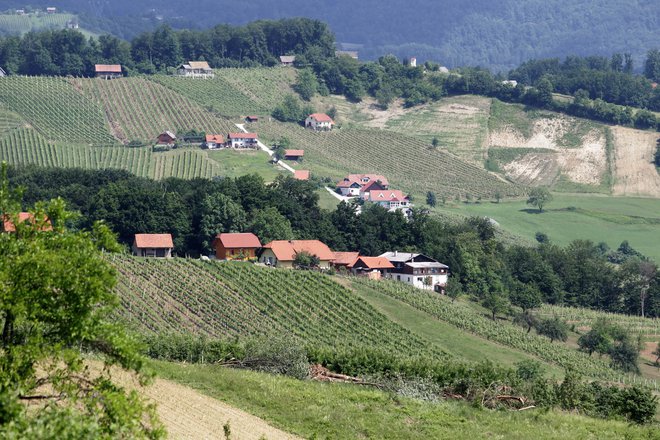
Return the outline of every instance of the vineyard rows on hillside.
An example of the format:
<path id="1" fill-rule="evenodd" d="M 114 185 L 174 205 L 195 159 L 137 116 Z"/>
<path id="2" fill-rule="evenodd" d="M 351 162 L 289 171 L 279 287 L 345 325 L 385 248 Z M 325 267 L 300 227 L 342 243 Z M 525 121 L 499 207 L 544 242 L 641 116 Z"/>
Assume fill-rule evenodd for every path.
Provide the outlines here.
<path id="1" fill-rule="evenodd" d="M 31 31 L 37 31 L 49 29 L 64 29 L 67 23 L 76 16 L 69 14 L 42 14 L 37 15 L 33 14 L 20 15 L 16 14 L 4 14 L 0 15 L 0 33 L 11 34 L 20 34 Z"/>
<path id="2" fill-rule="evenodd" d="M 305 149 L 305 167 L 309 167 L 314 172 L 315 168 L 326 175 L 330 169 L 333 178 L 337 178 L 348 172 L 359 173 L 376 173 L 385 175 L 394 186 L 419 195 L 431 190 L 439 196 L 445 196 L 449 199 L 457 196 L 463 199 L 468 195 L 472 197 L 493 197 L 498 190 L 502 196 L 518 196 L 524 192 L 524 188 L 506 182 L 442 150 L 433 148 L 423 141 L 387 131 L 345 128 L 341 128 L 328 132 L 314 132 L 297 125 L 266 122 L 252 124 L 263 141 L 272 143 L 283 137 L 289 138 L 293 147 Z"/>
<path id="3" fill-rule="evenodd" d="M 26 121 L 50 141 L 98 145 L 110 145 L 119 143 L 110 133 L 102 107 L 74 89 L 65 78 L 51 77 L 31 77 L 9 76 L 0 79 L 0 101 L 10 110 L 14 111 L 24 117 Z"/>
<path id="4" fill-rule="evenodd" d="M 296 80 L 297 76 L 297 70 L 290 68 L 274 67 L 272 68 L 253 68 L 249 69 L 239 68 L 227 68 L 215 70 L 216 76 L 225 80 L 236 89 L 257 103 L 269 113 L 279 104 L 283 101 L 284 94 L 293 93 L 291 86 Z"/>
<path id="5" fill-rule="evenodd" d="M 353 347 L 374 346 L 408 355 L 416 355 L 423 351 L 435 356 L 446 356 L 443 352 L 389 320 L 348 290 L 325 275 L 314 272 L 261 268 L 248 263 L 230 262 L 206 262 L 188 259 L 157 260 L 111 255 L 110 261 L 119 273 L 117 291 L 121 300 L 121 316 L 144 331 L 159 333 L 192 333 L 216 337 L 284 334 L 296 336 L 306 343 L 336 347 Z"/>
<path id="6" fill-rule="evenodd" d="M 551 343 L 549 339 L 532 333 L 528 334 L 525 329 L 506 323 L 494 321 L 459 302 L 454 304 L 447 298 L 392 281 L 382 281 L 376 282 L 364 279 L 357 279 L 355 283 L 375 290 L 412 306 L 456 327 L 487 339 L 513 348 L 518 349 L 565 368 L 570 368 L 581 374 L 589 377 L 605 379 L 614 379 L 621 377 L 603 360 L 595 358 L 560 343 Z"/>
<path id="7" fill-rule="evenodd" d="M 97 79 L 75 79 L 70 81 L 104 110 L 114 135 L 124 143 L 139 139 L 144 142 L 154 141 L 159 134 L 166 130 L 174 132 L 193 129 L 213 133 L 226 133 L 237 130 L 235 125 L 225 118 L 217 117 L 189 99 L 155 82 L 142 78 L 122 78 L 109 81 Z"/>
<path id="8" fill-rule="evenodd" d="M 24 122 L 19 115 L 15 113 L 0 107 L 0 136 L 2 136 L 2 133 L 10 129 L 20 127 Z"/>
<path id="9" fill-rule="evenodd" d="M 270 113 L 268 109 L 262 105 L 257 101 L 253 100 L 235 88 L 224 79 L 218 76 L 212 79 L 203 79 L 187 78 L 175 76 L 155 75 L 149 78 L 150 80 L 158 83 L 198 103 L 208 110 L 227 116 L 238 116 L 242 115 Z"/>
<path id="10" fill-rule="evenodd" d="M 167 152 L 155 153 L 148 147 L 135 148 L 119 146 L 103 147 L 94 147 L 83 145 L 56 144 L 49 142 L 33 129 L 20 128 L 7 131 L 0 138 L 0 159 L 16 165 L 26 165 L 30 164 L 48 167 L 78 167 L 92 169 L 118 168 L 126 170 L 138 176 L 159 179 L 170 177 L 189 178 L 202 177 L 210 178 L 219 174 L 220 170 L 217 163 L 208 157 L 207 152 L 197 149 L 179 149 Z"/>

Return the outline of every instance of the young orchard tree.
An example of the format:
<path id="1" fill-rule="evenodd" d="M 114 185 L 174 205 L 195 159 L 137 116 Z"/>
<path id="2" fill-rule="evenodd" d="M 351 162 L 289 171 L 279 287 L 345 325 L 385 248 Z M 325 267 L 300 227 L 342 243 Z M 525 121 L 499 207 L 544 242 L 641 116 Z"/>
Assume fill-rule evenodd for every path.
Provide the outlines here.
<path id="1" fill-rule="evenodd" d="M 538 188 L 534 188 L 530 191 L 528 199 L 526 203 L 533 206 L 538 208 L 539 212 L 543 212 L 543 207 L 553 199 L 552 195 L 547 188 L 539 187 Z"/>
<path id="2" fill-rule="evenodd" d="M 541 335 L 549 337 L 552 343 L 556 340 L 563 342 L 567 341 L 568 335 L 568 327 L 565 322 L 556 317 L 540 321 L 537 326 L 537 332 Z"/>
<path id="3" fill-rule="evenodd" d="M 136 391 L 128 392 L 112 381 L 109 367 L 114 365 L 139 373 L 143 373 L 143 360 L 137 350 L 137 342 L 128 336 L 120 325 L 112 322 L 108 317 L 119 301 L 113 292 L 117 274 L 101 252 L 120 249 L 113 235 L 105 225 L 97 222 L 91 231 L 69 231 L 65 225 L 71 216 L 61 199 L 37 205 L 28 220 L 21 222 L 18 217 L 20 202 L 15 191 L 9 190 L 4 163 L 0 185 L 0 215 L 14 224 L 15 232 L 0 234 L 0 324 L 2 331 L 0 346 L 0 438 L 160 438 L 164 433 L 156 417 L 153 406 L 145 404 Z M 105 367 L 93 374 L 84 361 L 81 348 L 96 352 L 101 356 Z"/>

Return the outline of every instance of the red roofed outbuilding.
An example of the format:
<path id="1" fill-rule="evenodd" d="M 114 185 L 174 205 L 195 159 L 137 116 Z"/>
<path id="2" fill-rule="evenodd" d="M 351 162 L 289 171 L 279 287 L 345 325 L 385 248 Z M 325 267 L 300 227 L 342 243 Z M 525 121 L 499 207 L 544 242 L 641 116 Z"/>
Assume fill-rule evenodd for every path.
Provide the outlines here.
<path id="1" fill-rule="evenodd" d="M 252 233 L 220 233 L 213 239 L 212 246 L 215 251 L 216 258 L 220 260 L 234 260 L 238 259 L 243 260 L 256 258 L 256 253 L 262 246 L 258 237 Z"/>
<path id="2" fill-rule="evenodd" d="M 288 149 L 290 150 L 285 150 L 284 155 L 284 159 L 287 160 L 292 160 L 299 161 L 303 158 L 304 154 L 304 150 L 298 150 Z"/>
<path id="3" fill-rule="evenodd" d="M 225 141 L 223 135 L 213 134 L 207 134 L 205 137 L 205 146 L 210 149 L 213 149 L 220 148 L 224 145 Z"/>
<path id="4" fill-rule="evenodd" d="M 305 127 L 310 128 L 316 130 L 331 130 L 335 123 L 331 117 L 324 113 L 315 113 L 308 116 L 305 121 Z"/>
<path id="5" fill-rule="evenodd" d="M 112 65 L 104 64 L 95 64 L 95 75 L 97 78 L 110 79 L 119 78 L 123 76 L 122 69 L 121 65 L 117 64 Z"/>
<path id="6" fill-rule="evenodd" d="M 135 236 L 132 248 L 133 254 L 137 256 L 146 257 L 171 258 L 174 245 L 171 234 L 135 234 Z"/>
<path id="7" fill-rule="evenodd" d="M 16 232 L 16 225 L 14 221 L 10 215 L 2 215 L 2 221 L 0 221 L 1 232 Z M 35 218 L 33 214 L 28 212 L 19 212 L 18 215 L 18 223 L 28 222 L 34 224 L 35 222 Z M 52 225 L 49 219 L 44 217 L 44 222 L 39 226 L 39 230 L 44 231 L 52 231 Z"/>
<path id="8" fill-rule="evenodd" d="M 359 258 L 359 252 L 334 252 L 334 259 L 331 261 L 331 265 L 336 268 L 343 267 L 347 269 L 351 269 L 356 260 Z"/>
<path id="9" fill-rule="evenodd" d="M 385 274 L 396 267 L 385 257 L 369 257 L 361 256 L 353 263 L 352 270 L 354 274 L 358 275 L 365 276 L 371 279 L 380 279 Z"/>
<path id="10" fill-rule="evenodd" d="M 260 260 L 261 262 L 272 266 L 287 268 L 293 268 L 293 263 L 298 253 L 304 252 L 319 258 L 319 268 L 326 269 L 330 267 L 330 263 L 334 258 L 335 254 L 331 251 L 329 247 L 319 240 L 276 240 L 264 245 Z"/>

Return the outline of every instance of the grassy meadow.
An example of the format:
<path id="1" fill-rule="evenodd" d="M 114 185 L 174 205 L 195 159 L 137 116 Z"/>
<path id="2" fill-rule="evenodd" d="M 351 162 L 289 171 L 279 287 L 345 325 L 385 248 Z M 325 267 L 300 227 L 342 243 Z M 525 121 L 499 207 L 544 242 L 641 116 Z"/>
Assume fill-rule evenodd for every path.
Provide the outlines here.
<path id="1" fill-rule="evenodd" d="M 504 231 L 533 241 L 536 232 L 544 232 L 555 243 L 565 245 L 576 239 L 587 239 L 596 242 L 605 242 L 612 248 L 617 248 L 622 241 L 627 240 L 634 248 L 660 263 L 660 250 L 658 239 L 660 235 L 660 200 L 647 198 L 616 197 L 587 194 L 567 194 L 555 193 L 553 201 L 547 204 L 543 213 L 525 203 L 525 199 L 513 200 L 504 200 L 498 203 L 488 200 L 477 203 L 458 203 L 448 200 L 445 206 L 438 205 L 438 212 L 471 216 L 486 216 L 495 220 Z"/>

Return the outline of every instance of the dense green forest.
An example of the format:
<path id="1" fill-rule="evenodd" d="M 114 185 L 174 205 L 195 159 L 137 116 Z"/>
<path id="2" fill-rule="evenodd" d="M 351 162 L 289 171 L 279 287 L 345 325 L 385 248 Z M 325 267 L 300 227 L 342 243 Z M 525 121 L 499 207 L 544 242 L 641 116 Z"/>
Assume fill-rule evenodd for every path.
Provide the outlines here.
<path id="1" fill-rule="evenodd" d="M 84 14 L 82 23 L 129 38 L 152 26 L 154 21 L 162 20 L 175 26 L 207 28 L 219 23 L 243 24 L 258 19 L 306 16 L 323 20 L 331 26 L 340 42 L 354 44 L 360 51 L 361 58 L 374 59 L 386 53 L 392 53 L 399 57 L 416 55 L 422 61 L 430 59 L 447 66 L 482 65 L 499 71 L 508 70 L 528 59 L 575 55 L 609 55 L 615 52 L 631 52 L 639 68 L 644 54 L 657 43 L 660 24 L 660 4 L 652 0 L 614 0 L 598 1 L 532 0 L 524 2 L 509 0 L 477 1 L 441 0 L 390 1 L 387 5 L 373 0 L 357 2 L 339 0 L 330 6 L 296 0 L 287 1 L 255 0 L 248 2 L 233 0 L 198 0 L 186 3 L 186 7 L 172 0 L 159 1 L 149 0 L 104 2 L 72 0 L 63 0 L 57 3 L 60 8 Z M 26 6 L 21 0 L 5 2 L 10 8 Z M 52 6 L 47 2 L 38 0 L 31 5 Z"/>
<path id="2" fill-rule="evenodd" d="M 209 242 L 217 233 L 252 231 L 264 242 L 276 239 L 320 239 L 335 250 L 359 251 L 365 255 L 376 255 L 393 250 L 424 252 L 451 267 L 453 294 L 465 293 L 483 302 L 486 307 L 500 310 L 509 303 L 526 308 L 538 307 L 542 302 L 577 306 L 636 315 L 660 316 L 660 275 L 655 264 L 624 242 L 616 250 L 585 240 L 576 240 L 566 247 L 557 246 L 543 233 L 537 234 L 538 247 L 506 246 L 497 239 L 495 227 L 485 218 L 471 218 L 462 222 L 447 222 L 418 210 L 409 221 L 399 212 L 391 213 L 376 205 L 365 206 L 359 216 L 354 215 L 356 207 L 342 203 L 332 212 L 319 209 L 315 183 L 281 176 L 268 185 L 257 175 L 215 180 L 197 179 L 193 180 L 167 179 L 159 182 L 133 176 L 124 171 L 106 170 L 19 168 L 10 171 L 10 182 L 25 187 L 24 200 L 27 206 L 39 200 L 61 197 L 82 214 L 76 226 L 86 228 L 95 220 L 105 220 L 127 246 L 135 233 L 172 233 L 178 255 L 197 255 L 210 252 Z"/>

